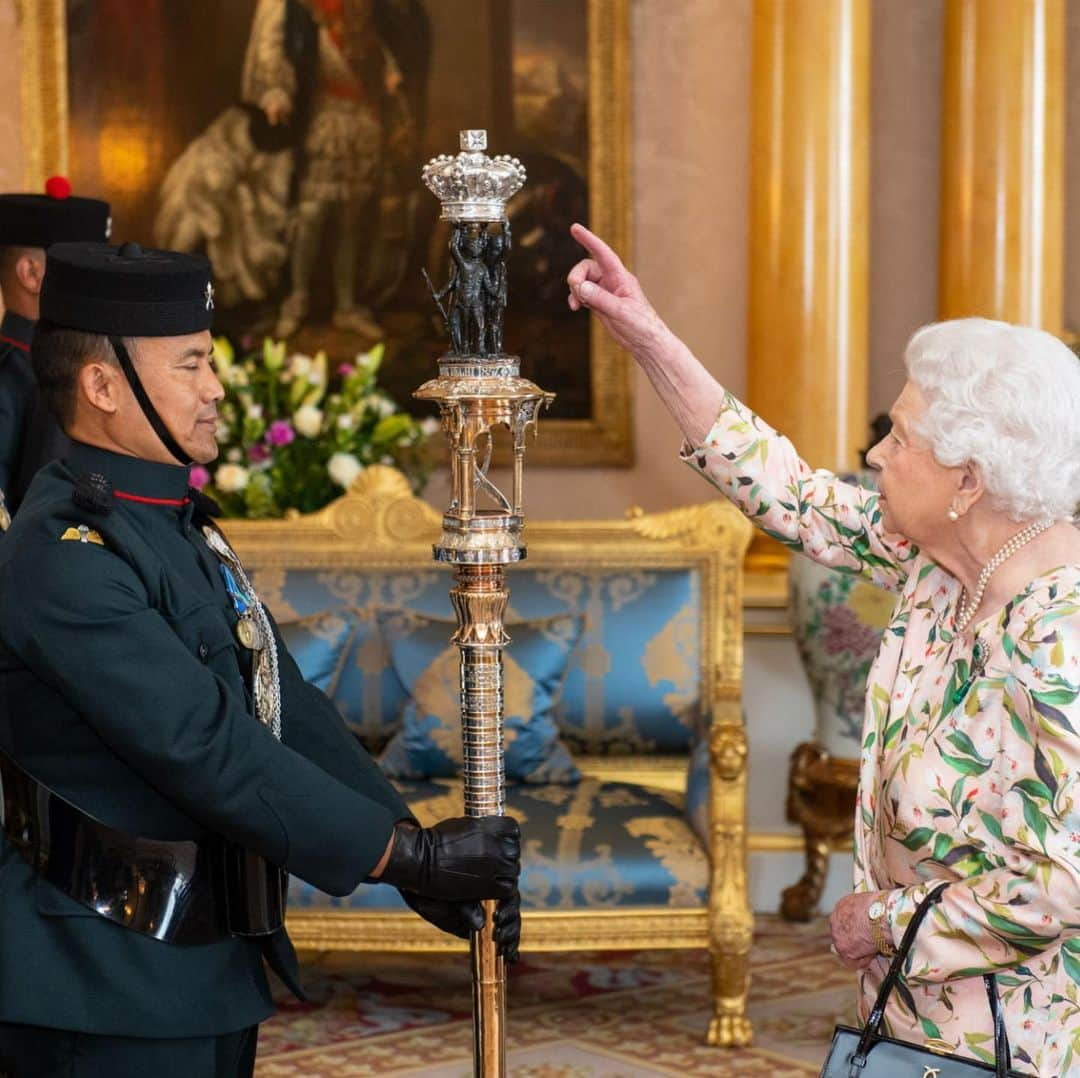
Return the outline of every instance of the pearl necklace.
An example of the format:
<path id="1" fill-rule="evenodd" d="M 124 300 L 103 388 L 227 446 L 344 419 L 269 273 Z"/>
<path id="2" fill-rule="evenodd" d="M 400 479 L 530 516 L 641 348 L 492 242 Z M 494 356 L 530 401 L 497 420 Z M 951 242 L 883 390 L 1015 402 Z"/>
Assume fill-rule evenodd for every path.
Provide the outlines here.
<path id="1" fill-rule="evenodd" d="M 1056 518 L 1046 518 L 1029 525 L 1006 542 L 984 566 L 980 572 L 974 593 L 969 602 L 966 588 L 962 588 L 956 611 L 956 629 L 960 635 L 967 629 L 981 603 L 985 589 L 993 573 L 1007 560 L 1033 539 L 1056 523 Z"/>

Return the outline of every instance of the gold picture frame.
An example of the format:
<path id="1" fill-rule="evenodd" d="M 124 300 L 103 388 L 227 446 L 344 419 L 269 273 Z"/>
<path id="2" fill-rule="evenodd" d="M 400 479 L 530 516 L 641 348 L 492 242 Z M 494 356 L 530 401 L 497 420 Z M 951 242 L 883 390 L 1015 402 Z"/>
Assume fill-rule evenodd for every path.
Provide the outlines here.
<path id="1" fill-rule="evenodd" d="M 630 258 L 631 155 L 630 72 L 630 0 L 583 0 L 587 7 L 589 84 L 589 209 L 591 226 Z M 66 4 L 61 0 L 16 0 L 19 20 L 19 51 L 21 78 L 21 122 L 27 190 L 40 190 L 48 175 L 69 173 Z M 543 466 L 625 467 L 633 464 L 631 365 L 627 356 L 594 321 L 590 329 L 590 370 L 591 416 L 586 419 L 551 419 L 544 423 L 544 435 L 530 451 L 530 463 Z"/>

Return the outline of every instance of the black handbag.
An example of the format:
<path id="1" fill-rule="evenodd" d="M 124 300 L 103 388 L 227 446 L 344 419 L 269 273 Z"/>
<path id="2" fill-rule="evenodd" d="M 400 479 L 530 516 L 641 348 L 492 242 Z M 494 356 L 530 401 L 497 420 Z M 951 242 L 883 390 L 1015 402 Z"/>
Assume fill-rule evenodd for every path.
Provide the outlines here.
<path id="1" fill-rule="evenodd" d="M 942 884 L 929 894 L 920 904 L 906 929 L 900 946 L 879 991 L 873 1009 L 863 1031 L 842 1024 L 836 1027 L 829 1052 L 819 1078 L 961 1078 L 991 1074 L 999 1078 L 1024 1077 L 1011 1069 L 1010 1052 L 994 975 L 985 975 L 984 979 L 994 1030 L 995 1065 L 966 1057 L 935 1052 L 921 1046 L 881 1035 L 880 1030 L 888 1001 L 899 979 L 919 927 L 930 908 L 939 902 L 948 884 Z"/>

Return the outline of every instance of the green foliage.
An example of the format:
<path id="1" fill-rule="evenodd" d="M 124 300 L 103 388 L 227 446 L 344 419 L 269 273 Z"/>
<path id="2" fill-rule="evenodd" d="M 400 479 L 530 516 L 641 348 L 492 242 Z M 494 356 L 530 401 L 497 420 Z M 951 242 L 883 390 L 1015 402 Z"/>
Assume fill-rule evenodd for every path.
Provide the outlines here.
<path id="1" fill-rule="evenodd" d="M 421 446 L 435 425 L 434 420 L 417 421 L 399 409 L 396 403 L 378 388 L 376 378 L 383 355 L 382 344 L 331 371 L 326 354 L 287 356 L 284 342 L 264 341 L 262 347 L 238 360 L 226 338 L 215 340 L 215 356 L 226 395 L 219 408 L 219 457 L 209 471 L 192 470 L 193 485 L 203 479 L 206 492 L 217 500 L 228 517 L 279 518 L 289 510 L 312 513 L 337 498 L 364 468 L 379 463 L 396 466 L 405 473 L 418 493 L 428 477 Z"/>

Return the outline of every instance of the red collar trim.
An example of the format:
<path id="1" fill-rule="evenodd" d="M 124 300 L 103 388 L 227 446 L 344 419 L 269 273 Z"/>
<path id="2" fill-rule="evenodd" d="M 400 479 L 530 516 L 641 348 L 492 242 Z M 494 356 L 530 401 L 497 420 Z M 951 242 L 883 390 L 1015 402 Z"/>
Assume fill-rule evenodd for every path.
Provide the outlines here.
<path id="1" fill-rule="evenodd" d="M 0 334 L 0 342 L 7 343 L 26 353 L 30 353 L 30 345 L 17 339 L 6 335 Z"/>
<path id="2" fill-rule="evenodd" d="M 171 507 L 181 507 L 190 503 L 191 499 L 187 497 L 181 499 L 159 498 L 139 495 L 117 490 L 113 490 L 113 496 L 119 499 L 144 504 Z"/>

